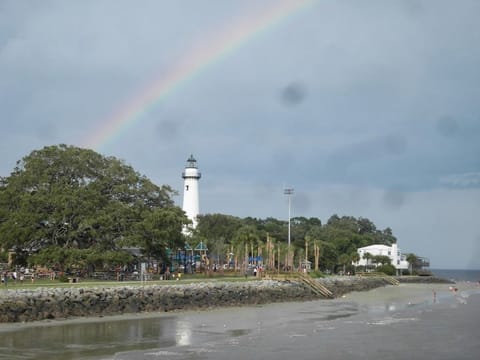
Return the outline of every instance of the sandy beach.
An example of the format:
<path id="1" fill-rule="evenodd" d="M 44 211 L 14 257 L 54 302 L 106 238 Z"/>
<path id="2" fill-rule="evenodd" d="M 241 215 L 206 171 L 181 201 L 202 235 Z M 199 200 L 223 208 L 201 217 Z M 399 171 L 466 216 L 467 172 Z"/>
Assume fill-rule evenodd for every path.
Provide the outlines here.
<path id="1" fill-rule="evenodd" d="M 408 304 L 427 303 L 447 303 L 453 299 L 458 299 L 467 296 L 480 290 L 480 286 L 476 283 L 466 282 L 459 282 L 455 284 L 418 284 L 412 283 L 373 289 L 365 292 L 352 292 L 342 296 L 342 299 L 349 299 L 366 305 L 370 304 L 375 305 L 394 303 Z"/>
<path id="2" fill-rule="evenodd" d="M 451 290 L 449 284 L 404 284 L 379 288 L 365 292 L 352 292 L 338 299 L 282 303 L 226 308 L 207 311 L 182 311 L 175 313 L 141 313 L 101 318 L 97 317 L 21 324 L 0 324 L 0 359 L 181 359 L 283 359 L 298 357 L 305 359 L 404 359 L 419 358 L 419 350 L 423 354 L 422 358 L 449 359 L 453 358 L 476 359 L 480 348 L 477 327 L 480 316 L 480 288 L 477 283 L 456 283 L 457 291 Z"/>

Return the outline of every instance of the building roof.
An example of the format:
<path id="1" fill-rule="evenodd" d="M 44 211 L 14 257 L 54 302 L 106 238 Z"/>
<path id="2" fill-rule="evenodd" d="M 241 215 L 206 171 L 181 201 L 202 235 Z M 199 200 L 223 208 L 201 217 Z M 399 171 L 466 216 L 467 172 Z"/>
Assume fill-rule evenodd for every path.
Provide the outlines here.
<path id="1" fill-rule="evenodd" d="M 379 249 L 391 249 L 391 246 L 389 246 L 381 244 L 373 244 L 375 245 L 371 245 L 364 247 L 359 248 L 358 250 L 362 250 Z"/>
<path id="2" fill-rule="evenodd" d="M 197 251 L 207 251 L 208 249 L 206 245 L 202 242 L 200 242 L 195 248 L 194 250 Z"/>

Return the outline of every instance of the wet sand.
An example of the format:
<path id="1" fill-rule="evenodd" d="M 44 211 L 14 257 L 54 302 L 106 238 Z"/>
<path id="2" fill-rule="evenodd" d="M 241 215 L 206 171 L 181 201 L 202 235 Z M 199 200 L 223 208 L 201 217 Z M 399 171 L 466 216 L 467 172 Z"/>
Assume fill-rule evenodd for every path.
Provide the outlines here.
<path id="1" fill-rule="evenodd" d="M 370 290 L 366 292 L 350 292 L 341 298 L 348 299 L 366 304 L 374 304 L 407 303 L 421 303 L 425 302 L 432 303 L 440 303 L 447 302 L 452 299 L 468 295 L 480 290 L 480 286 L 476 283 L 464 282 L 460 282 L 456 284 L 419 284 L 411 283 L 401 284 L 397 286 L 389 286 L 385 288 L 378 288 Z M 454 291 L 455 287 L 458 291 Z"/>
<path id="2" fill-rule="evenodd" d="M 198 359 L 287 359 L 291 358 L 308 359 L 410 359 L 418 358 L 431 359 L 477 359 L 480 346 L 477 329 L 480 306 L 479 287 L 466 284 L 456 285 L 459 289 L 456 293 L 451 291 L 448 286 L 407 284 L 395 287 L 391 286 L 366 292 L 351 293 L 340 299 L 283 304 L 273 304 L 255 308 L 227 309 L 212 312 L 207 317 L 203 314 L 187 314 L 179 316 L 176 331 L 176 346 L 118 354 L 113 359 L 148 359 L 152 358 L 173 359 L 179 358 Z M 437 293 L 434 301 L 433 289 Z"/>
<path id="3" fill-rule="evenodd" d="M 186 311 L 173 314 L 158 313 L 44 322 L 28 324 L 0 324 L 0 359 L 166 359 L 286 359 L 290 358 L 309 359 L 410 359 L 414 358 L 457 359 L 476 359 L 480 350 L 480 341 L 477 328 L 480 318 L 480 286 L 472 283 L 459 283 L 457 292 L 452 292 L 447 284 L 404 284 L 375 289 L 367 292 L 352 292 L 338 299 L 226 308 L 209 311 Z"/>

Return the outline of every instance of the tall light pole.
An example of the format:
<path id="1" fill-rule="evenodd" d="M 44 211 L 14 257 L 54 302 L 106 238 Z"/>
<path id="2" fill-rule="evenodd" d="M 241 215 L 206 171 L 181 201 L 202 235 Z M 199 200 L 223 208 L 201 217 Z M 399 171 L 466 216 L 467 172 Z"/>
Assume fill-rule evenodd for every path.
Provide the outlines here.
<path id="1" fill-rule="evenodd" d="M 292 188 L 288 188 L 284 189 L 284 194 L 287 195 L 288 199 L 288 251 L 287 262 L 288 260 L 287 266 L 290 267 L 290 255 L 291 235 L 291 197 L 294 193 L 294 189 Z"/>

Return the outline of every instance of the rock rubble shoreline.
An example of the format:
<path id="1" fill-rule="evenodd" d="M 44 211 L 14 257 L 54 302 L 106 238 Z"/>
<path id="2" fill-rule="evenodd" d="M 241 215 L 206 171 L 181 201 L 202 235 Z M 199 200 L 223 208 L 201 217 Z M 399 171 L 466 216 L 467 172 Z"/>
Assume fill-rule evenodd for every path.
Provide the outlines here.
<path id="1" fill-rule="evenodd" d="M 144 312 L 167 312 L 171 311 L 209 309 L 225 307 L 262 304 L 280 302 L 319 299 L 308 286 L 298 281 L 288 280 L 259 280 L 257 281 L 233 282 L 222 281 L 184 284 L 158 284 L 100 287 L 47 288 L 8 290 L 0 292 L 0 322 L 4 323 L 37 321 L 49 319 L 62 319 L 78 317 L 104 316 Z M 315 279 L 326 287 L 337 297 L 352 291 L 364 291 L 388 285 L 385 279 L 378 277 L 364 277 L 347 276 Z M 399 282 L 449 283 L 449 281 L 434 277 L 398 277 Z"/>

